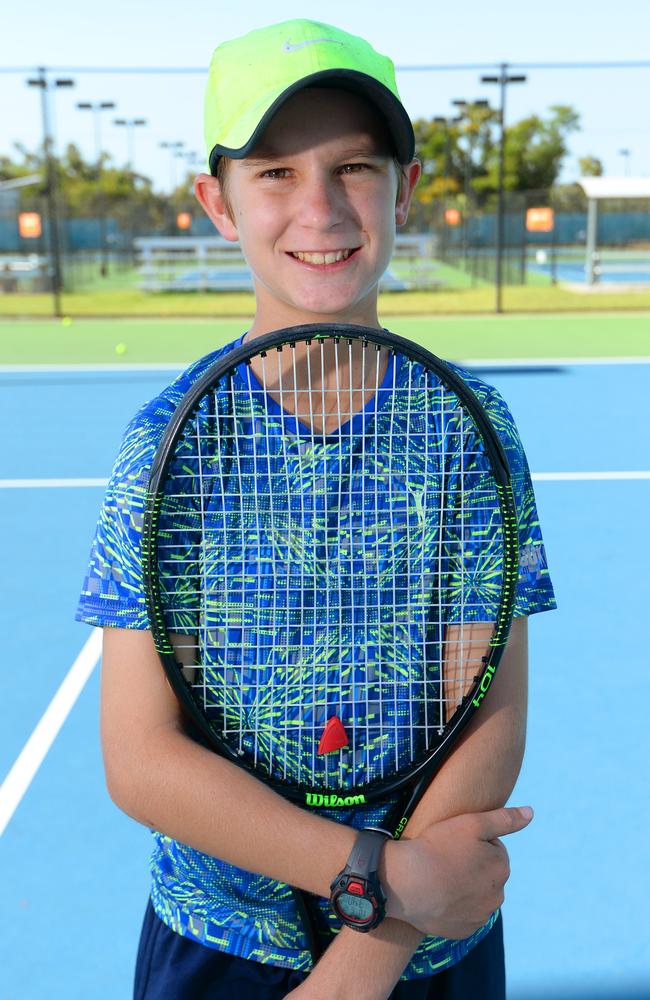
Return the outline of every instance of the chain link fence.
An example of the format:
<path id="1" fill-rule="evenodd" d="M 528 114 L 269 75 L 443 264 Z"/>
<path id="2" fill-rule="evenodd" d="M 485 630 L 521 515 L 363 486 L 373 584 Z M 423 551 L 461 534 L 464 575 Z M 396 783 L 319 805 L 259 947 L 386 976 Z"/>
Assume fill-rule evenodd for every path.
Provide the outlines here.
<path id="1" fill-rule="evenodd" d="M 64 203 L 59 196 L 57 216 L 64 292 L 87 292 L 134 288 L 151 294 L 171 290 L 197 292 L 229 288 L 228 271 L 238 289 L 252 289 L 252 278 L 239 248 L 220 239 L 214 227 L 197 204 L 182 211 L 175 205 L 121 203 L 118 210 L 108 208 L 93 215 Z M 461 196 L 442 198 L 428 206 L 415 205 L 408 226 L 399 230 L 393 258 L 383 281 L 383 290 L 455 290 L 495 284 L 497 273 L 497 213 L 494 207 L 480 207 Z M 574 191 L 567 206 L 565 192 L 548 190 L 507 193 L 504 200 L 503 238 L 501 250 L 501 275 L 504 286 L 576 284 L 585 283 L 586 199 Z M 52 288 L 53 270 L 50 259 L 50 232 L 47 199 L 41 194 L 0 190 L 0 294 L 45 292 Z M 601 281 L 650 282 L 650 206 L 612 202 L 599 214 L 597 275 Z M 552 209 L 555 223 L 549 231 L 531 231 L 527 222 L 530 209 Z M 22 236 L 19 215 L 30 212 L 40 217 L 40 235 Z M 187 239 L 193 244 L 189 256 L 182 244 Z M 217 258 L 228 250 L 228 264 Z M 188 266 L 179 266 L 184 255 Z"/>

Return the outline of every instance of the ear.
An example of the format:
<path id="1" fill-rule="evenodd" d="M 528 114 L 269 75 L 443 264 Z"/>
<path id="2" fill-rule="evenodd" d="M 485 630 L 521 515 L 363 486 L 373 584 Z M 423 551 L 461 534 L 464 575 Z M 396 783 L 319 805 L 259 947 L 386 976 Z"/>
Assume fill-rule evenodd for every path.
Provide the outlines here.
<path id="1" fill-rule="evenodd" d="M 412 196 L 422 172 L 422 166 L 419 160 L 414 159 L 411 163 L 403 167 L 405 175 L 399 200 L 396 202 L 395 211 L 396 225 L 400 226 L 405 224 L 407 220 Z"/>
<path id="2" fill-rule="evenodd" d="M 239 239 L 236 227 L 227 213 L 219 182 L 216 177 L 203 173 L 196 176 L 193 185 L 196 198 L 223 238 L 234 243 Z"/>

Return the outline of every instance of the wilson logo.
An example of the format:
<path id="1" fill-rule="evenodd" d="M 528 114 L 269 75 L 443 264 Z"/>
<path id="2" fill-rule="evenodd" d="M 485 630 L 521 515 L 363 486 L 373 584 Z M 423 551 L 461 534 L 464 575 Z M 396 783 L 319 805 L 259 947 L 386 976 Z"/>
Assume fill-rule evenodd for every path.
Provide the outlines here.
<path id="1" fill-rule="evenodd" d="M 475 698 L 473 699 L 472 704 L 477 708 L 479 707 L 489 688 L 495 673 L 495 667 L 491 665 L 487 667 L 486 672 L 481 681 L 478 692 Z"/>
<path id="2" fill-rule="evenodd" d="M 365 804 L 365 796 L 361 795 L 353 795 L 342 797 L 335 794 L 327 795 L 319 793 L 306 793 L 306 804 L 315 807 L 329 808 L 353 806 Z"/>

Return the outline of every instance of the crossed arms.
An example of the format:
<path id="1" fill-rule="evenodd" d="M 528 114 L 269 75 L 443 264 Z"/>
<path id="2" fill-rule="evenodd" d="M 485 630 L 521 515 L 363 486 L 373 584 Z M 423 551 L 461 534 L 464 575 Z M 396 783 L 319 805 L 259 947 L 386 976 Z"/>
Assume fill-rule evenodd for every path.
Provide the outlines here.
<path id="1" fill-rule="evenodd" d="M 527 697 L 527 618 L 516 618 L 509 642 L 485 703 L 434 780 L 410 822 L 403 840 L 386 844 L 381 875 L 388 894 L 387 920 L 366 936 L 344 928 L 306 981 L 292 997 L 385 1000 L 425 933 L 461 939 L 481 927 L 503 900 L 503 886 L 509 875 L 506 850 L 497 838 L 527 825 L 513 810 L 501 810 L 516 782 L 524 753 Z M 149 631 L 105 628 L 101 707 L 102 743 L 108 792 L 117 805 L 134 819 L 196 849 L 237 866 L 327 897 L 332 876 L 343 867 L 355 838 L 354 830 L 290 804 L 250 775 L 195 743 L 186 735 L 178 704 L 167 683 Z"/>

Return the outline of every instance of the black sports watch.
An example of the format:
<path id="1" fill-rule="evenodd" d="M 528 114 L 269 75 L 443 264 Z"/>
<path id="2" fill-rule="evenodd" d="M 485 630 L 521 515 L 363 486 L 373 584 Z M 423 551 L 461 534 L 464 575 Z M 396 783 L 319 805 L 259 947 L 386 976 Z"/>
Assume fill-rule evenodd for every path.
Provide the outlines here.
<path id="1" fill-rule="evenodd" d="M 370 931 L 381 923 L 385 915 L 385 898 L 377 871 L 382 850 L 390 834 L 376 829 L 363 829 L 358 835 L 345 868 L 331 882 L 330 905 L 334 913 L 345 925 L 362 932 Z"/>

